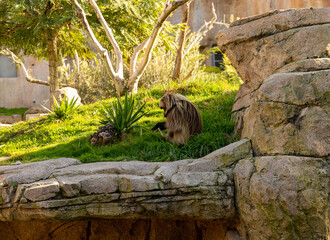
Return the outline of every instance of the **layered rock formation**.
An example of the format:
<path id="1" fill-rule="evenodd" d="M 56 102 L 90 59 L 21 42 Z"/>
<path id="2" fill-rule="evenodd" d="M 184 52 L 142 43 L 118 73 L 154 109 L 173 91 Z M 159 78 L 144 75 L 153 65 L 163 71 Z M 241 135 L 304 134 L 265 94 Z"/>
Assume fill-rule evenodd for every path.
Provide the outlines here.
<path id="1" fill-rule="evenodd" d="M 236 132 L 238 137 L 246 137 L 252 140 L 254 149 L 258 155 L 290 154 L 306 156 L 319 156 L 323 157 L 329 154 L 330 144 L 327 140 L 328 132 L 324 131 L 329 123 L 328 116 L 329 111 L 330 33 L 330 9 L 302 9 L 296 10 L 277 11 L 238 21 L 233 24 L 231 28 L 221 31 L 218 36 L 219 46 L 224 50 L 244 82 L 237 95 L 233 109 L 233 113 L 237 116 Z"/>
<path id="2" fill-rule="evenodd" d="M 235 226 L 236 210 L 235 212 L 234 194 L 233 167 L 241 159 L 253 157 L 250 140 L 241 140 L 216 151 L 200 159 L 163 163 L 156 163 L 134 161 L 130 162 L 102 162 L 86 164 L 81 164 L 78 160 L 64 158 L 25 164 L 5 166 L 0 166 L 1 193 L 0 218 L 0 235 L 20 236 L 20 239 L 28 239 L 18 233 L 21 226 L 25 226 L 25 221 L 38 221 L 33 223 L 36 227 L 45 228 L 44 232 L 40 231 L 41 237 L 33 239 L 43 239 L 42 235 L 47 235 L 50 227 L 52 235 L 56 236 L 58 228 L 63 232 L 60 239 L 65 239 L 66 233 L 65 229 L 71 227 L 86 234 L 89 225 L 89 239 L 92 239 L 91 229 L 100 228 L 107 223 L 119 232 L 118 238 L 108 239 L 122 239 L 129 235 L 129 229 L 134 229 L 137 223 L 140 229 L 132 232 L 140 232 L 128 239 L 166 239 L 170 236 L 191 236 L 185 239 L 198 239 L 200 234 L 205 235 L 203 239 L 224 239 L 225 234 L 235 236 L 235 232 L 230 230 Z M 98 220 L 90 221 L 94 219 L 125 219 L 121 221 L 102 221 Z M 79 221 L 60 225 L 59 221 Z M 53 224 L 41 222 L 41 220 L 48 221 L 53 221 Z M 168 230 L 162 228 L 162 224 L 168 225 Z M 94 233 L 94 239 L 103 235 Z M 127 231 L 119 230 L 126 225 Z M 139 234 L 146 237 L 136 238 Z M 143 221 L 139 221 L 135 219 L 148 219 Z M 181 226 L 176 226 L 178 220 Z M 160 237 L 155 232 L 162 233 Z M 89 221 L 80 221 L 85 218 Z"/>
<path id="3" fill-rule="evenodd" d="M 237 21 L 229 28 L 220 32 L 217 37 L 218 44 L 230 59 L 244 82 L 240 88 L 233 107 L 233 115 L 236 121 L 236 137 L 250 138 L 256 158 L 239 161 L 234 170 L 235 178 L 237 210 L 242 224 L 241 233 L 245 239 L 326 239 L 330 237 L 329 212 L 329 153 L 330 149 L 329 132 L 330 28 L 330 9 L 302 9 L 296 10 L 276 11 Z"/>

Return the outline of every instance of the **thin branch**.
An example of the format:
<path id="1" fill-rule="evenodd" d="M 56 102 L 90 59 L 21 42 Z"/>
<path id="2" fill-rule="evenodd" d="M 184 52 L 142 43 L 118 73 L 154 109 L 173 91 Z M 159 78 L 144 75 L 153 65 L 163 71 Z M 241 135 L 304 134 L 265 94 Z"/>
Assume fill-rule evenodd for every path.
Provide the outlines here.
<path id="1" fill-rule="evenodd" d="M 207 22 L 205 22 L 203 26 L 195 33 L 195 37 L 188 46 L 186 50 L 184 52 L 184 56 L 199 42 L 200 42 L 207 33 L 208 32 L 214 27 L 214 25 L 229 27 L 229 24 L 224 23 L 220 22 L 216 22 L 217 20 L 217 16 L 215 10 L 213 2 L 212 4 L 212 12 L 213 16 L 211 20 Z"/>
<path id="2" fill-rule="evenodd" d="M 189 19 L 189 9 L 190 5 L 188 2 L 187 4 L 183 6 L 182 19 L 181 24 L 183 24 L 184 25 L 182 29 L 180 30 L 178 42 L 177 54 L 174 67 L 172 78 L 173 81 L 178 81 L 181 73 L 181 68 L 184 56 L 183 53 L 185 39 L 186 33 L 187 24 Z"/>
<path id="3" fill-rule="evenodd" d="M 113 80 L 116 88 L 116 92 L 119 94 L 123 93 L 124 86 L 123 71 L 120 71 L 116 73 L 113 67 L 112 63 L 110 59 L 109 53 L 100 43 L 96 38 L 89 24 L 84 11 L 80 5 L 79 4 L 77 0 L 70 0 L 75 7 L 77 16 L 80 20 L 85 31 L 90 40 L 97 51 L 103 59 L 106 67 L 106 69 L 109 75 Z M 124 67 L 119 67 L 118 70 L 122 69 Z"/>
<path id="4" fill-rule="evenodd" d="M 139 53 L 144 49 L 145 49 L 145 48 L 148 43 L 150 39 L 150 36 L 149 38 L 142 42 L 140 45 L 136 46 L 133 48 L 133 52 L 132 57 L 130 63 L 130 75 L 132 76 L 133 74 L 136 70 L 136 65 Z"/>
<path id="5" fill-rule="evenodd" d="M 156 40 L 159 34 L 163 28 L 163 25 L 165 21 L 169 16 L 174 11 L 181 6 L 192 0 L 177 0 L 173 2 L 171 2 L 167 0 L 164 10 L 159 17 L 145 48 L 146 49 L 143 58 L 140 63 L 138 67 L 133 73 L 129 80 L 128 85 L 130 87 L 134 86 L 139 80 L 145 69 L 147 65 L 150 60 L 152 51 Z"/>
<path id="6" fill-rule="evenodd" d="M 142 50 L 144 50 L 149 43 L 151 36 L 148 37 L 148 38 L 139 45 L 133 48 L 133 54 L 130 63 L 130 76 L 132 76 L 136 71 L 136 65 L 139 54 Z M 170 0 L 167 0 L 165 4 L 163 12 L 167 8 L 170 3 Z"/>
<path id="7" fill-rule="evenodd" d="M 16 64 L 21 66 L 24 72 L 26 80 L 31 83 L 41 84 L 42 85 L 49 86 L 49 82 L 47 82 L 42 80 L 36 79 L 31 76 L 29 72 L 26 68 L 24 64 L 14 53 L 7 49 L 0 51 L 1 54 L 11 57 L 12 59 Z"/>
<path id="8" fill-rule="evenodd" d="M 114 49 L 115 50 L 117 62 L 116 67 L 116 73 L 122 76 L 123 76 L 123 60 L 122 53 L 118 44 L 113 35 L 112 29 L 110 28 L 109 27 L 103 16 L 103 15 L 94 0 L 89 0 L 89 2 L 93 9 L 106 34 Z"/>

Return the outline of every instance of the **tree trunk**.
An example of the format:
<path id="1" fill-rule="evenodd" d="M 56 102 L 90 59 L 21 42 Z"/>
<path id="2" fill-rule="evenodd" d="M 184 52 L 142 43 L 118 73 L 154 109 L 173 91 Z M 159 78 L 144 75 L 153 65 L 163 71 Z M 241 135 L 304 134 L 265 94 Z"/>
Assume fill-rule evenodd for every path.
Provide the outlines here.
<path id="1" fill-rule="evenodd" d="M 80 73 L 80 61 L 79 56 L 77 51 L 75 51 L 74 55 L 76 66 L 76 74 L 75 83 L 75 87 L 78 91 L 79 87 Z"/>
<path id="2" fill-rule="evenodd" d="M 49 106 L 51 110 L 54 105 L 54 102 L 53 97 L 54 91 L 59 90 L 58 67 L 57 44 L 57 34 L 52 31 L 48 31 L 47 33 L 46 31 L 47 47 L 48 54 L 49 70 L 49 83 L 50 91 Z"/>
<path id="3" fill-rule="evenodd" d="M 188 22 L 189 16 L 189 8 L 190 4 L 188 3 L 183 6 L 182 19 L 182 25 L 184 25 L 180 32 L 179 39 L 179 46 L 177 50 L 177 54 L 173 72 L 172 80 L 176 82 L 178 82 L 179 79 L 181 74 L 181 69 L 184 56 L 183 55 L 183 51 L 185 38 L 186 28 Z"/>

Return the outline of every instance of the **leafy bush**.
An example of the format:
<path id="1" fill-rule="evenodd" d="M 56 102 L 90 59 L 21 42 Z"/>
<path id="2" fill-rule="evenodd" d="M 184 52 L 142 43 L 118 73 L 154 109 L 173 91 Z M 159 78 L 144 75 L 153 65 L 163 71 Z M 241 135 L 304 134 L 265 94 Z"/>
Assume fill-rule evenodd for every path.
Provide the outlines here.
<path id="1" fill-rule="evenodd" d="M 60 75 L 60 81 L 62 85 L 66 85 L 77 89 L 78 93 L 81 98 L 82 103 L 89 104 L 95 102 L 99 100 L 103 100 L 109 97 L 115 95 L 115 89 L 113 84 L 110 78 L 108 77 L 105 66 L 102 60 L 98 59 L 90 60 L 78 59 L 80 60 L 75 60 L 70 64 L 65 62 L 65 59 L 62 60 L 62 65 L 59 69 Z"/>
<path id="2" fill-rule="evenodd" d="M 145 106 L 145 103 L 139 107 L 136 105 L 132 95 L 128 96 L 126 92 L 124 102 L 122 102 L 120 97 L 117 98 L 117 101 L 113 102 L 108 106 L 104 106 L 103 111 L 104 114 L 100 122 L 100 123 L 104 125 L 109 122 L 113 126 L 115 130 L 117 135 L 120 136 L 124 133 L 129 131 L 138 120 L 142 118 L 146 113 L 142 111 Z"/>
<path id="3" fill-rule="evenodd" d="M 154 85 L 158 85 L 159 84 L 167 88 L 172 82 L 172 78 L 176 57 L 176 47 L 174 46 L 162 45 L 161 42 L 153 52 L 153 56 L 139 82 L 139 87 L 148 88 Z M 180 82 L 184 81 L 189 78 L 195 79 L 200 73 L 200 68 L 204 62 L 207 57 L 207 53 L 202 53 L 199 48 L 200 46 L 198 42 L 192 45 L 192 47 L 189 52 L 187 52 L 183 60 L 181 71 Z M 193 40 L 194 32 L 187 37 L 185 44 L 186 48 Z M 174 38 L 173 41 L 178 42 Z"/>
<path id="4" fill-rule="evenodd" d="M 69 115 L 73 113 L 73 111 L 79 106 L 76 106 L 76 103 L 78 99 L 78 97 L 75 97 L 70 100 L 66 97 L 65 96 L 63 100 L 60 96 L 60 102 L 57 101 L 55 97 L 53 97 L 54 101 L 54 104 L 53 111 L 50 110 L 45 107 L 43 107 L 52 113 L 48 116 L 61 120 L 65 119 L 70 116 Z"/>

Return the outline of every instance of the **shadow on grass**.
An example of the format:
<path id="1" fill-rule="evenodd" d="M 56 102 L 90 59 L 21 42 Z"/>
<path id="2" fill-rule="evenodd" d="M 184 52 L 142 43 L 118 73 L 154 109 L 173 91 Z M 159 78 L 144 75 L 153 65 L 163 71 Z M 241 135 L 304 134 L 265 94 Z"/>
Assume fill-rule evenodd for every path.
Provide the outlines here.
<path id="1" fill-rule="evenodd" d="M 23 163 L 39 161 L 56 158 L 65 157 L 78 159 L 84 163 L 106 161 L 122 161 L 129 160 L 152 161 L 159 161 L 159 162 L 198 158 L 202 157 L 228 144 L 228 140 L 223 137 L 219 132 L 220 127 L 221 131 L 231 134 L 234 124 L 222 122 L 215 122 L 204 126 L 205 130 L 200 134 L 196 136 L 192 136 L 185 146 L 179 147 L 175 144 L 164 141 L 158 132 L 152 132 L 148 130 L 141 135 L 136 132 L 127 136 L 125 140 L 111 145 L 101 146 L 95 146 L 89 143 L 89 135 L 79 137 L 69 142 L 49 145 L 37 150 L 32 150 L 26 153 L 19 155 L 15 155 L 8 159 L 1 162 L 0 165 L 13 163 L 19 160 Z M 208 121 L 212 121 L 212 116 L 206 115 L 202 112 L 202 116 Z"/>

